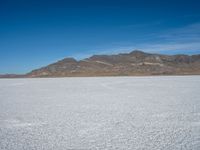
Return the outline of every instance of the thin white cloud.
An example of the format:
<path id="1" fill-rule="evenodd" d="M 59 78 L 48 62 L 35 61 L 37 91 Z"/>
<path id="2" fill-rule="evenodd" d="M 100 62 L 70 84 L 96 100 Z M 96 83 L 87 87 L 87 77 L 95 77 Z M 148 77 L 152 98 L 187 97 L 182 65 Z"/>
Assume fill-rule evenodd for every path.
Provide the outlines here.
<path id="1" fill-rule="evenodd" d="M 128 41 L 119 43 L 118 42 L 114 43 L 112 48 L 102 48 L 94 50 L 88 51 L 86 52 L 88 53 L 78 53 L 73 56 L 77 58 L 78 59 L 82 59 L 90 56 L 96 54 L 110 54 L 127 53 L 133 50 L 137 49 L 148 52 L 153 52 L 157 53 L 165 51 L 193 51 L 199 51 L 200 53 L 200 23 L 195 23 L 179 28 L 173 29 L 159 33 L 150 33 L 149 35 L 145 35 L 144 39 L 149 42 L 144 42 L 132 43 Z"/>
<path id="2" fill-rule="evenodd" d="M 158 38 L 161 38 L 162 40 L 169 41 L 182 42 L 186 42 L 193 41 L 191 42 L 198 41 L 200 42 L 200 23 L 194 23 L 196 24 L 191 24 L 187 26 L 167 31 L 164 32 L 159 35 L 158 34 Z"/>
<path id="3" fill-rule="evenodd" d="M 156 44 L 149 44 L 138 46 L 138 49 L 141 49 L 146 51 L 157 52 L 165 50 L 170 50 L 168 51 L 177 50 L 199 50 L 200 52 L 200 43 L 198 42 L 194 42 L 192 43 L 172 43 Z"/>
<path id="4" fill-rule="evenodd" d="M 146 51 L 150 51 L 157 52 L 164 50 L 199 50 L 200 52 L 200 23 L 194 23 L 196 24 L 191 24 L 183 27 L 170 30 L 159 33 L 152 35 L 152 38 L 157 39 L 157 41 L 153 41 L 146 43 L 138 44 L 137 47 L 138 48 Z"/>

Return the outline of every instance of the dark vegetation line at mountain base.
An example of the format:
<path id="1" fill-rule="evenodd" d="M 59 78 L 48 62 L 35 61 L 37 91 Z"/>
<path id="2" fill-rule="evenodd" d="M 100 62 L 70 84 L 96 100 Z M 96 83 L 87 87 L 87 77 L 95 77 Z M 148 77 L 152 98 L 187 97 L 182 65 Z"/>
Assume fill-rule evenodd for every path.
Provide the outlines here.
<path id="1" fill-rule="evenodd" d="M 20 78 L 25 77 L 29 78 L 46 77 L 88 77 L 93 76 L 91 77 L 98 76 L 137 76 L 160 75 L 200 75 L 200 55 L 181 55 L 183 54 L 177 55 L 167 55 L 146 53 L 138 50 L 135 50 L 129 53 L 124 53 L 113 55 L 94 55 L 91 57 L 78 61 L 73 58 L 66 58 L 57 62 L 41 68 L 32 71 L 26 74 L 22 75 L 9 74 L 7 75 L 0 75 L 1 78 Z"/>

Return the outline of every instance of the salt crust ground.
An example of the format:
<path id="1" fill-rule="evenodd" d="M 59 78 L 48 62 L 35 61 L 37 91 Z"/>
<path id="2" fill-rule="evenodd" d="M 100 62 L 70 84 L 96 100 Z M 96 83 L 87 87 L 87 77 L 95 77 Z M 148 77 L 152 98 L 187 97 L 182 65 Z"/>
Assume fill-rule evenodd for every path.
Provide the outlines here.
<path id="1" fill-rule="evenodd" d="M 155 77 L 104 77 L 82 78 L 27 79 L 0 79 L 0 149 L 3 150 L 46 150 L 97 149 L 116 149 L 133 150 L 137 149 L 158 150 L 185 149 L 200 150 L 200 76 L 160 76 Z"/>

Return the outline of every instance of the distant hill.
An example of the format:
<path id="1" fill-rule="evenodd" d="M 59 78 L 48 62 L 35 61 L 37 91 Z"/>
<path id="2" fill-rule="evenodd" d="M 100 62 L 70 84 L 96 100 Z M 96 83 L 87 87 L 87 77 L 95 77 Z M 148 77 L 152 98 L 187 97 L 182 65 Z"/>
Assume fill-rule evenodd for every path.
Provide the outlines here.
<path id="1" fill-rule="evenodd" d="M 57 62 L 41 68 L 32 71 L 24 76 L 27 77 L 58 77 L 79 76 L 123 76 L 146 75 L 191 75 L 200 74 L 200 55 L 191 55 L 193 56 L 185 55 L 169 55 L 153 54 L 142 52 L 143 51 L 134 50 L 133 52 L 114 55 L 95 55 L 91 57 L 78 61 L 73 58 L 66 58 Z"/>
<path id="2" fill-rule="evenodd" d="M 0 74 L 0 78 L 21 78 L 26 77 L 26 75 L 12 74 Z"/>

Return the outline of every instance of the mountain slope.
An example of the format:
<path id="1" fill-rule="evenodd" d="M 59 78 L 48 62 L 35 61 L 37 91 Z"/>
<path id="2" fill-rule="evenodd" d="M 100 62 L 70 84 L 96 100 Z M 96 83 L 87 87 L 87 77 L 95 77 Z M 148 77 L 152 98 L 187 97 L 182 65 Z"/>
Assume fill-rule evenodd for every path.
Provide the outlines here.
<path id="1" fill-rule="evenodd" d="M 141 51 L 136 50 L 129 53 L 120 54 L 114 55 L 95 55 L 91 57 L 78 61 L 73 58 L 66 58 L 55 63 L 49 65 L 45 67 L 31 71 L 31 72 L 25 75 L 28 77 L 53 77 L 76 76 L 105 76 L 136 75 L 163 75 L 194 74 L 200 74 L 200 55 L 194 55 L 190 56 L 186 55 L 167 55 L 155 54 L 145 53 Z"/>

